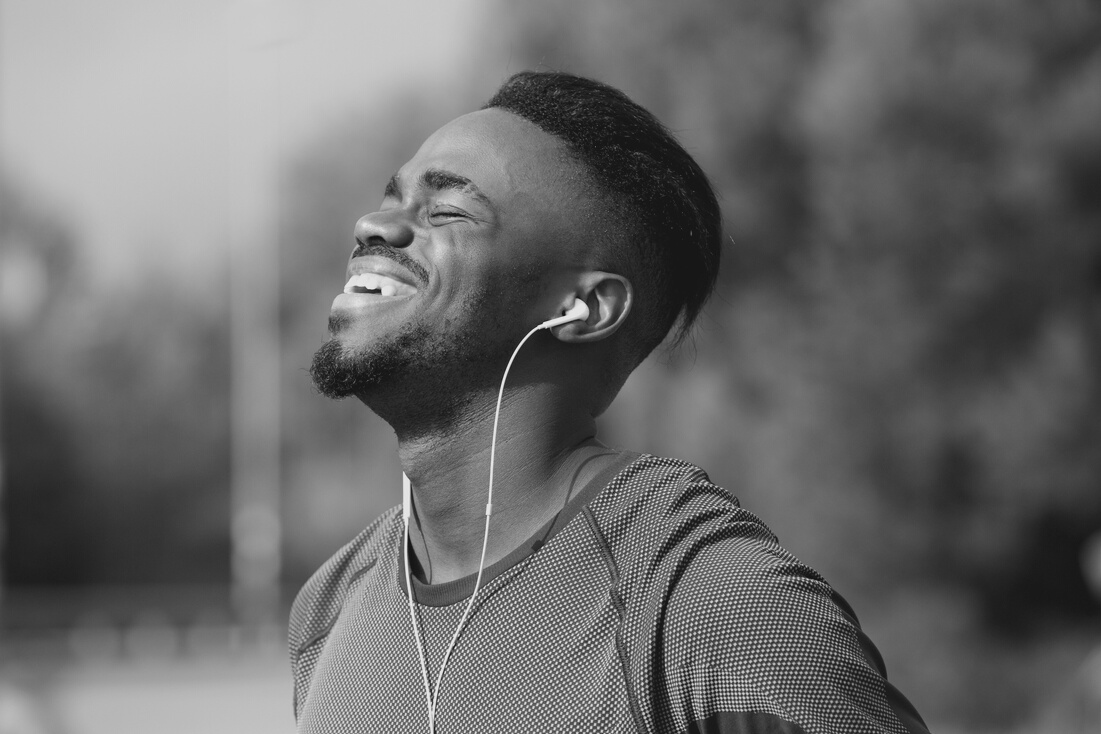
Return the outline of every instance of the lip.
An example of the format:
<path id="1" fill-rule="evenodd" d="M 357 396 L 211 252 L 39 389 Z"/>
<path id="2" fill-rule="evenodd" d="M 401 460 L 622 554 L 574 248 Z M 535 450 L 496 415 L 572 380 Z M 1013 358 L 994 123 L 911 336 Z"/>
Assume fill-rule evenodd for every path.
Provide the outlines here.
<path id="1" fill-rule="evenodd" d="M 375 313 L 380 309 L 387 309 L 395 305 L 408 302 L 418 294 L 417 279 L 412 272 L 400 264 L 384 256 L 374 255 L 365 255 L 350 259 L 346 272 L 349 285 L 354 278 L 362 278 L 374 275 L 389 279 L 399 284 L 396 295 L 374 292 L 362 292 L 358 289 L 352 290 L 346 284 L 344 292 L 337 295 L 332 304 L 332 312 L 344 312 L 360 314 Z"/>
<path id="2" fill-rule="evenodd" d="M 351 315 L 356 318 L 370 314 L 376 314 L 386 310 L 391 309 L 410 302 L 412 296 L 383 297 L 378 295 L 354 293 L 340 293 L 334 299 L 331 306 L 331 313 L 337 313 L 342 312 Z"/>
<path id="3" fill-rule="evenodd" d="M 346 275 L 348 280 L 355 276 L 368 273 L 384 276 L 400 282 L 414 289 L 419 289 L 420 285 L 411 272 L 394 261 L 377 255 L 369 255 L 353 258 L 349 263 Z"/>

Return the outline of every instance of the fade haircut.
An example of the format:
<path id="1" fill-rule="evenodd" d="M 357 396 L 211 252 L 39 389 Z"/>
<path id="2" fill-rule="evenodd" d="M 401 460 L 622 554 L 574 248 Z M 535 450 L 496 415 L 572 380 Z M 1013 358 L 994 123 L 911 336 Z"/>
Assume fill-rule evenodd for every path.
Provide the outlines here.
<path id="1" fill-rule="evenodd" d="M 617 89 L 597 81 L 565 73 L 524 71 L 511 76 L 482 108 L 498 108 L 520 116 L 566 143 L 568 151 L 592 177 L 613 226 L 608 236 L 612 260 L 636 288 L 635 318 L 629 318 L 623 329 L 632 335 L 633 348 L 619 383 L 664 339 L 679 318 L 677 344 L 686 337 L 713 289 L 720 260 L 722 221 L 715 195 L 704 172 L 660 121 Z"/>

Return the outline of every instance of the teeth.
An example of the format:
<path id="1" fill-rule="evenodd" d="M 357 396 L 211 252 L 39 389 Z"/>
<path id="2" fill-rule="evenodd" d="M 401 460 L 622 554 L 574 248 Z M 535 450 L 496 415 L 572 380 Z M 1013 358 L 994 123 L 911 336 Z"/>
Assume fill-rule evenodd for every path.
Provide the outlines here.
<path id="1" fill-rule="evenodd" d="M 416 289 L 406 284 L 389 277 L 375 273 L 363 273 L 352 276 L 344 287 L 344 293 L 353 293 L 374 292 L 385 297 L 392 297 L 400 295 L 411 295 Z"/>

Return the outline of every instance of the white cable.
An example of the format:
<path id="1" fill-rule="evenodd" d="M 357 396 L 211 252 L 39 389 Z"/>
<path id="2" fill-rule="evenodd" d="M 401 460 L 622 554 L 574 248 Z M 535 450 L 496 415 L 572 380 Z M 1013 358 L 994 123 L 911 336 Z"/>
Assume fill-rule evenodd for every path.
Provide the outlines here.
<path id="1" fill-rule="evenodd" d="M 408 571 L 409 565 L 409 526 L 410 520 L 407 514 L 404 519 L 404 559 L 406 570 L 406 582 L 410 613 L 416 641 L 416 646 L 420 660 L 423 682 L 429 714 L 429 731 L 434 731 L 433 718 L 433 699 L 431 693 L 424 647 L 421 639 L 412 591 L 411 580 L 411 575 Z"/>
<path id="2" fill-rule="evenodd" d="M 421 636 L 413 598 L 409 560 L 409 545 L 408 538 L 412 499 L 408 477 L 403 474 L 403 490 L 405 534 L 404 543 L 406 584 L 410 611 L 428 704 L 429 734 L 435 734 L 435 714 L 444 671 L 454 648 L 469 617 L 482 580 L 488 544 L 489 524 L 492 510 L 493 485 L 495 466 L 495 454 L 499 419 L 507 377 L 518 352 L 527 340 L 537 331 L 564 323 L 564 316 L 540 324 L 527 333 L 514 350 L 507 364 L 502 378 L 496 405 L 491 443 L 491 453 L 485 527 L 482 549 L 476 581 L 468 603 L 452 637 L 441 663 L 434 690 L 429 691 L 429 676 L 425 650 Z"/>

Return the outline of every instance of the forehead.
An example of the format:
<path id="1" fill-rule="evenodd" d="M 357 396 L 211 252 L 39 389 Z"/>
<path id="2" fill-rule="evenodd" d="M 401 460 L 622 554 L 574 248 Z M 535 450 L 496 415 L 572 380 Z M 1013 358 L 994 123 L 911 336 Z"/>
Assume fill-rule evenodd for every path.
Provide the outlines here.
<path id="1" fill-rule="evenodd" d="M 570 157 L 566 144 L 525 119 L 500 109 L 486 109 L 464 115 L 444 125 L 426 140 L 412 159 L 401 168 L 402 179 L 414 176 L 429 168 L 442 169 L 468 178 L 497 205 L 515 205 L 530 206 L 539 202 L 554 206 L 563 206 L 575 195 L 584 176 L 579 165 Z"/>

